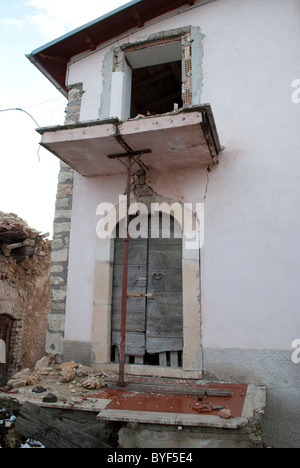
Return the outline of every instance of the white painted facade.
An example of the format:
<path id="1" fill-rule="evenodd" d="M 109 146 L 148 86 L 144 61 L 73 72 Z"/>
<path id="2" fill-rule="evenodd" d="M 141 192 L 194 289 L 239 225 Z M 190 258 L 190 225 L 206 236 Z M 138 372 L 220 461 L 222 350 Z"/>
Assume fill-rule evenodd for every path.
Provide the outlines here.
<path id="1" fill-rule="evenodd" d="M 200 300 L 198 314 L 199 327 L 195 333 L 195 322 L 186 323 L 186 339 L 194 349 L 193 359 L 184 366 L 188 371 L 197 371 L 194 376 L 208 375 L 220 379 L 228 379 L 270 386 L 270 391 L 266 417 L 266 441 L 279 447 L 292 438 L 294 446 L 299 446 L 299 438 L 278 427 L 277 402 L 282 401 L 285 425 L 296 435 L 299 427 L 297 416 L 300 390 L 300 366 L 292 362 L 292 342 L 300 337 L 299 239 L 300 223 L 300 166 L 299 149 L 300 105 L 292 101 L 292 82 L 300 76 L 300 0 L 218 0 L 202 6 L 195 5 L 183 13 L 173 12 L 94 51 L 73 58 L 68 67 L 67 86 L 82 82 L 84 92 L 81 103 L 80 121 L 92 121 L 111 117 L 128 118 L 130 75 L 129 69 L 113 71 L 113 50 L 125 44 L 136 44 L 162 32 L 192 26 L 193 105 L 209 103 L 212 108 L 220 141 L 224 148 L 219 157 L 219 164 L 211 167 L 210 173 L 204 168 L 165 172 L 149 171 L 146 183 L 161 197 L 185 203 L 205 203 L 204 222 L 204 243 L 200 253 L 200 276 L 194 270 L 192 277 Z M 109 297 L 111 293 L 111 262 L 112 242 L 99 240 L 96 235 L 98 218 L 96 214 L 98 203 L 109 202 L 117 206 L 126 185 L 126 176 L 122 174 L 86 178 L 76 173 L 74 185 L 64 342 L 92 343 L 94 364 L 109 364 Z M 165 52 L 158 48 L 152 62 L 160 60 Z M 108 299 L 101 304 L 99 288 Z M 97 277 L 97 263 L 102 265 L 102 274 Z M 169 54 L 178 52 L 170 49 Z"/>
<path id="2" fill-rule="evenodd" d="M 204 348 L 279 349 L 288 351 L 300 328 L 300 316 L 296 306 L 300 303 L 300 291 L 298 287 L 300 256 L 298 244 L 300 189 L 299 191 L 300 161 L 298 156 L 300 109 L 291 99 L 291 83 L 298 75 L 300 17 L 299 1 L 256 1 L 225 0 L 212 3 L 171 18 L 157 20 L 156 24 L 124 38 L 117 43 L 134 43 L 158 32 L 191 25 L 200 28 L 203 37 L 202 84 L 201 101 L 193 104 L 209 102 L 213 110 L 221 143 L 226 148 L 220 157 L 220 163 L 210 174 L 205 209 L 205 243 L 201 251 L 202 303 L 202 335 Z M 103 200 L 117 201 L 124 188 L 125 180 L 123 176 L 110 176 L 86 180 L 76 174 L 73 211 L 68 294 L 68 306 L 72 316 L 67 313 L 66 339 L 86 341 L 91 339 L 92 327 L 93 275 L 94 271 L 96 207 Z M 83 58 L 76 56 L 69 66 L 68 85 L 83 81 L 83 93 L 80 121 L 99 119 L 103 81 L 102 72 L 105 56 L 116 44 L 110 45 Z M 191 203 L 202 202 L 206 187 L 206 174 L 187 171 L 168 175 L 153 172 L 149 177 L 149 184 L 156 192 Z M 120 97 L 115 91 L 110 100 L 110 115 L 123 117 Z M 112 88 L 121 91 L 126 76 L 123 72 L 113 73 Z M 80 251 L 81 255 L 72 255 L 73 250 Z"/>

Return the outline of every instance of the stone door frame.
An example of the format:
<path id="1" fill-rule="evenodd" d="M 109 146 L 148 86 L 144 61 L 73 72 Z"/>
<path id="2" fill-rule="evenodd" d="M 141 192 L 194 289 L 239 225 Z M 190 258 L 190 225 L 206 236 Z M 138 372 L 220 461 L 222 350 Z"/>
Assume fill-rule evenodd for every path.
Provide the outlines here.
<path id="1" fill-rule="evenodd" d="M 125 364 L 125 374 L 164 376 L 179 378 L 202 378 L 202 348 L 201 325 L 201 302 L 200 279 L 200 249 L 185 249 L 186 241 L 190 239 L 190 232 L 183 226 L 183 237 L 182 260 L 183 319 L 183 368 L 178 368 Z M 118 364 L 111 364 L 111 314 L 114 254 L 114 238 L 108 238 L 102 239 L 97 238 L 96 249 L 93 312 L 93 323 L 91 344 L 92 348 L 92 364 L 102 369 L 117 371 Z M 183 206 L 182 202 L 152 193 L 151 195 L 132 198 L 131 203 L 143 203 L 150 209 L 151 203 L 166 204 L 179 203 Z M 117 214 L 116 225 L 123 219 L 122 214 L 119 215 L 119 204 L 115 208 Z M 181 226 L 183 221 L 174 213 L 174 217 Z"/>

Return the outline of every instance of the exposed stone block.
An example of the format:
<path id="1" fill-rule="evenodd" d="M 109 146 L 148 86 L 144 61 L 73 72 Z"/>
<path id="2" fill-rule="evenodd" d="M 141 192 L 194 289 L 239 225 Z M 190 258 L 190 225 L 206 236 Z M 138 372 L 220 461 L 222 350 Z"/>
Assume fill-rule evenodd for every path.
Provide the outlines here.
<path id="1" fill-rule="evenodd" d="M 69 232 L 70 230 L 70 223 L 68 222 L 58 223 L 60 222 L 55 222 L 54 225 L 54 236 L 56 233 Z"/>
<path id="2" fill-rule="evenodd" d="M 63 352 L 63 337 L 61 333 L 48 333 L 46 339 L 46 352 L 48 352 L 54 355 L 58 355 L 62 356 Z"/>
<path id="3" fill-rule="evenodd" d="M 60 314 L 51 314 L 48 316 L 48 320 L 49 330 L 57 332 L 63 332 L 64 330 L 65 319 L 64 315 Z"/>
<path id="4" fill-rule="evenodd" d="M 66 262 L 68 258 L 68 249 L 62 249 L 64 250 L 60 250 L 54 251 L 51 253 L 51 256 L 52 262 Z"/>

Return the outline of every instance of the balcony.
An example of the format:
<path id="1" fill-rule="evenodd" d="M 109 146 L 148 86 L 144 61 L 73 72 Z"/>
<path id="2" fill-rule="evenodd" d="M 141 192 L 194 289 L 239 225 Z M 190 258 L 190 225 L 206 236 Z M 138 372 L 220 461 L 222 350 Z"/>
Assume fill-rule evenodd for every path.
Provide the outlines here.
<path id="1" fill-rule="evenodd" d="M 146 116 L 142 116 L 122 122 L 117 119 L 112 119 L 83 122 L 75 125 L 41 128 L 37 130 L 42 136 L 41 145 L 83 176 L 96 176 L 126 173 L 127 169 L 120 161 L 125 156 L 129 155 L 139 158 L 148 170 L 159 171 L 179 170 L 191 168 L 195 169 L 218 163 L 218 156 L 221 149 L 212 111 L 209 105 L 181 109 L 167 114 Z M 137 163 L 136 168 L 140 167 Z"/>

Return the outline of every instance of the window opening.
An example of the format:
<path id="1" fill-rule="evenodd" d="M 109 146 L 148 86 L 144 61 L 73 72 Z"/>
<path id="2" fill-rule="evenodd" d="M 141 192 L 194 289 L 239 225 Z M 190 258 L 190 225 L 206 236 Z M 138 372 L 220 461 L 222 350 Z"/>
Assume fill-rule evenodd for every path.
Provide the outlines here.
<path id="1" fill-rule="evenodd" d="M 183 106 L 182 95 L 182 64 L 180 60 L 175 62 L 167 63 L 140 68 L 133 70 L 132 75 L 131 113 L 129 117 L 133 118 L 140 114 L 142 115 L 161 114 L 173 111 L 175 107 L 180 108 Z"/>
<path id="2" fill-rule="evenodd" d="M 10 363 L 10 358 L 9 354 L 12 331 L 13 321 L 9 316 L 5 315 L 0 315 L 0 339 L 4 341 L 5 345 L 5 363 L 0 362 L 0 386 L 5 386 L 7 378 L 8 367 Z"/>
<path id="3" fill-rule="evenodd" d="M 164 114 L 180 108 L 192 105 L 192 46 L 191 33 L 178 33 L 167 38 L 165 34 L 154 41 L 144 42 L 140 44 L 125 46 L 115 50 L 113 71 L 115 72 L 111 91 L 111 104 L 110 115 L 117 116 L 123 120 L 139 116 Z"/>

